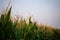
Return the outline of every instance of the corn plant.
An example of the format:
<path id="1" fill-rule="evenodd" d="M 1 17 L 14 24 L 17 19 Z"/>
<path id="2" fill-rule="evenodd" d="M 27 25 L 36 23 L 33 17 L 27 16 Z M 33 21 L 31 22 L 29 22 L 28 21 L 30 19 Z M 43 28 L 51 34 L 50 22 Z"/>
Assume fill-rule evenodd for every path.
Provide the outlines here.
<path id="1" fill-rule="evenodd" d="M 10 19 L 11 7 L 5 16 L 3 15 L 1 15 L 0 22 L 0 40 L 13 40 L 14 36 L 15 37 L 13 29 L 13 24 L 11 20 Z"/>
<path id="2" fill-rule="evenodd" d="M 11 11 L 11 7 L 6 13 L 6 15 L 4 15 L 2 14 L 0 18 L 0 40 L 60 40 L 60 29 L 50 28 L 48 26 L 44 25 L 37 26 L 39 25 L 35 22 L 33 22 L 32 23 L 31 18 L 30 16 L 29 19 L 28 24 L 25 19 L 21 19 L 19 22 L 18 19 L 13 23 L 10 17 Z"/>

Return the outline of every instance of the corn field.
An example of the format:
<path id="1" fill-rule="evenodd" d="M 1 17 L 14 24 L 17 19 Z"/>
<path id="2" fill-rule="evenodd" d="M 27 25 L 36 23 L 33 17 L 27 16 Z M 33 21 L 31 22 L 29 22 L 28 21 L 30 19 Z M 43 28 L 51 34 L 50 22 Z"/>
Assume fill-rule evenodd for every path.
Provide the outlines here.
<path id="1" fill-rule="evenodd" d="M 28 24 L 25 19 L 23 20 L 22 18 L 18 23 L 18 20 L 17 20 L 14 22 L 13 23 L 10 17 L 11 11 L 12 8 L 8 8 L 10 9 L 6 12 L 6 15 L 2 14 L 0 18 L 0 40 L 60 40 L 60 29 L 52 28 L 45 25 L 39 25 L 35 22 L 32 22 L 31 20 L 31 16 L 29 19 Z"/>

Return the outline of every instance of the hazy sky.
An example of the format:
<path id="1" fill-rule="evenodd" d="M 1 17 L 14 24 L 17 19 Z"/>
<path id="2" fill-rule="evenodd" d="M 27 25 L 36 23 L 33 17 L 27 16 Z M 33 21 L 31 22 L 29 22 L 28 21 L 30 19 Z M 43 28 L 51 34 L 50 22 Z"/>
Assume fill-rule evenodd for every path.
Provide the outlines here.
<path id="1" fill-rule="evenodd" d="M 11 0 L 12 10 L 12 15 L 18 15 L 25 17 L 30 16 L 28 15 L 32 15 L 32 16 L 38 23 L 42 23 L 46 24 L 57 27 L 58 28 L 60 28 L 60 0 Z M 6 8 L 7 4 L 8 6 L 9 0 L 0 0 L 0 9 L 5 8 Z M 18 14 L 17 13 L 18 10 Z"/>

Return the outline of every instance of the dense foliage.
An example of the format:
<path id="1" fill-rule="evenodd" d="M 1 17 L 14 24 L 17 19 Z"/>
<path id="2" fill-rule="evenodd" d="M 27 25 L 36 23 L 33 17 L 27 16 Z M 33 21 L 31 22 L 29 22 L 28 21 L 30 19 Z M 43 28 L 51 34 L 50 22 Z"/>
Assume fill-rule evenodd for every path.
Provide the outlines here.
<path id="1" fill-rule="evenodd" d="M 49 27 L 45 25 L 39 25 L 35 23 L 37 22 L 32 22 L 31 20 L 31 16 L 29 19 L 29 23 L 26 23 L 26 20 L 24 19 L 25 20 L 21 19 L 18 23 L 18 20 L 17 20 L 13 23 L 11 19 L 10 20 L 11 7 L 8 11 L 7 13 L 6 11 L 6 15 L 4 15 L 2 14 L 0 18 L 0 40 L 60 40 L 60 29 L 57 29 Z"/>

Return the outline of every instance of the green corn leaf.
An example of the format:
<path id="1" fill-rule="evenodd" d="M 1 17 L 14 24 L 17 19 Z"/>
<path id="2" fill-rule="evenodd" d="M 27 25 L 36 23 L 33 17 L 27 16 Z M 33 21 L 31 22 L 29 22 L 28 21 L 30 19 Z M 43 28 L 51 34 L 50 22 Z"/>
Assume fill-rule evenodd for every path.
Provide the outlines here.
<path id="1" fill-rule="evenodd" d="M 11 10 L 12 7 L 11 6 L 7 13 L 5 20 L 6 25 L 8 22 L 9 22 Z"/>
<path id="2" fill-rule="evenodd" d="M 1 20 L 0 20 L 2 24 L 3 27 L 4 25 L 4 15 L 1 15 Z"/>

